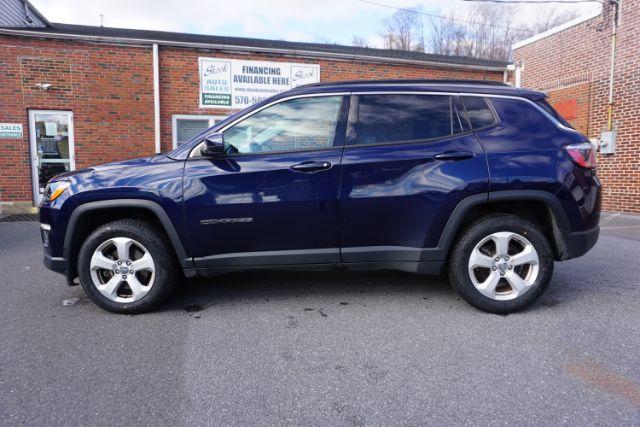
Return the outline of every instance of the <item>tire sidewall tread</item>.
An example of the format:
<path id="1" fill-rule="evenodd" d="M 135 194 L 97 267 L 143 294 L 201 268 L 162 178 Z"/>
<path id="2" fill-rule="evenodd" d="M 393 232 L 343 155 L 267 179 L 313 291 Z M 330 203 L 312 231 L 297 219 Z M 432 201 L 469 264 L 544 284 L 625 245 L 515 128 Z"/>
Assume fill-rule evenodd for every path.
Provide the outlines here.
<path id="1" fill-rule="evenodd" d="M 471 305 L 483 311 L 498 314 L 509 314 L 528 307 L 540 297 L 548 287 L 553 274 L 554 262 L 553 251 L 547 239 L 538 226 L 530 221 L 515 215 L 507 214 L 493 214 L 478 220 L 465 229 L 450 254 L 448 265 L 449 278 L 453 287 L 460 296 Z M 494 300 L 483 295 L 475 288 L 468 273 L 468 262 L 471 252 L 482 239 L 491 234 L 499 231 L 510 231 L 522 235 L 535 247 L 539 257 L 539 271 L 538 276 L 532 288 L 524 294 L 511 300 L 502 301 Z"/>
<path id="2" fill-rule="evenodd" d="M 143 221 L 127 219 L 115 221 L 102 225 L 90 234 L 83 243 L 79 251 L 77 268 L 81 286 L 89 298 L 100 307 L 111 312 L 125 314 L 135 314 L 150 311 L 156 308 L 166 300 L 175 286 L 177 278 L 177 266 L 173 251 L 162 231 L 156 227 Z M 120 303 L 110 300 L 102 295 L 94 285 L 90 272 L 90 261 L 96 248 L 105 241 L 115 237 L 126 237 L 136 240 L 145 247 L 153 258 L 156 270 L 153 286 L 149 292 L 139 300 L 132 303 Z"/>

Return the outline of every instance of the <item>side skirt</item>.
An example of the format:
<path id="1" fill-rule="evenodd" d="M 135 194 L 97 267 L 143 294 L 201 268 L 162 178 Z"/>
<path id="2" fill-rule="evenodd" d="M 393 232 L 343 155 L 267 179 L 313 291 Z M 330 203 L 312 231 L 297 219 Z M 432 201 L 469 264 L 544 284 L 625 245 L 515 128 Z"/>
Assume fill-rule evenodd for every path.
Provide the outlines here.
<path id="1" fill-rule="evenodd" d="M 252 265 L 244 265 L 208 267 L 197 268 L 189 271 L 188 278 L 194 275 L 202 277 L 213 277 L 224 274 L 234 272 L 250 270 L 272 270 L 295 271 L 328 271 L 335 270 L 364 271 L 387 270 L 400 271 L 424 275 L 439 275 L 444 269 L 445 261 L 387 261 L 383 262 L 364 262 L 342 263 L 288 264 Z"/>

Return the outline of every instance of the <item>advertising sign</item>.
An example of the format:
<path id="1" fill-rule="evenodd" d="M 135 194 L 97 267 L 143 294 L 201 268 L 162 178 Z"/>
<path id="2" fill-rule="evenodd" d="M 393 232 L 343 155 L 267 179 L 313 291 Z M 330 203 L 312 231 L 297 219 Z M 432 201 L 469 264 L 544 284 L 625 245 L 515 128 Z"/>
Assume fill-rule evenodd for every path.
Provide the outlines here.
<path id="1" fill-rule="evenodd" d="M 320 65 L 314 64 L 235 60 L 231 60 L 216 58 L 199 58 L 200 88 L 200 97 L 199 102 L 200 108 L 219 108 L 240 109 L 244 108 L 271 96 L 301 85 L 320 82 Z"/>
<path id="2" fill-rule="evenodd" d="M 23 139 L 23 129 L 22 124 L 18 123 L 0 123 L 0 138 Z"/>

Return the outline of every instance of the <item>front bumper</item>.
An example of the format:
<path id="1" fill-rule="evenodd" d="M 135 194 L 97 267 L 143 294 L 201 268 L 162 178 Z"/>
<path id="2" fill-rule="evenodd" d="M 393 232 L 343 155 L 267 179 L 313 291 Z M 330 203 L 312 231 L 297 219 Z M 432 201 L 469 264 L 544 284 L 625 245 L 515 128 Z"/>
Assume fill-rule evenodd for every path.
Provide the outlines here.
<path id="1" fill-rule="evenodd" d="M 55 272 L 66 275 L 67 269 L 67 262 L 65 258 L 61 257 L 54 257 L 49 254 L 45 252 L 43 261 L 45 266 L 49 269 Z"/>
<path id="2" fill-rule="evenodd" d="M 566 260 L 579 257 L 587 253 L 590 249 L 594 247 L 597 242 L 599 237 L 600 227 L 597 226 L 589 230 L 577 232 L 567 232 L 563 233 L 563 244 L 560 253 L 559 260 Z"/>

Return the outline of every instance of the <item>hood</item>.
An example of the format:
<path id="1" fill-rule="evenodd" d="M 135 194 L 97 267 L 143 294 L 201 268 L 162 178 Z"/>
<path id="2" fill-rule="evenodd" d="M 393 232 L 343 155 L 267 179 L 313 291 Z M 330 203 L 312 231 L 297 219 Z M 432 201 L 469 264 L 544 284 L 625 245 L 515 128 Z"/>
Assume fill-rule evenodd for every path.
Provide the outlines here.
<path id="1" fill-rule="evenodd" d="M 158 155 L 142 158 L 112 162 L 58 175 L 55 180 L 65 179 L 71 182 L 69 193 L 78 203 L 107 198 L 113 198 L 140 197 L 144 194 L 157 196 L 161 193 L 170 194 L 171 198 L 180 196 L 182 188 L 182 174 L 184 162 L 174 160 L 165 155 Z"/>
<path id="2" fill-rule="evenodd" d="M 95 172 L 106 172 L 125 168 L 138 167 L 143 166 L 157 160 L 166 157 L 165 155 L 155 155 L 146 157 L 110 162 L 72 171 L 65 172 L 56 176 L 51 180 L 56 180 L 68 178 L 80 175 L 89 174 Z"/>
<path id="3" fill-rule="evenodd" d="M 126 168 L 131 167 L 138 167 L 143 166 L 155 160 L 158 160 L 167 156 L 163 155 L 156 155 L 152 156 L 145 157 L 120 161 L 116 161 L 98 165 L 87 168 L 87 170 L 98 172 L 108 171 L 116 169 Z"/>

